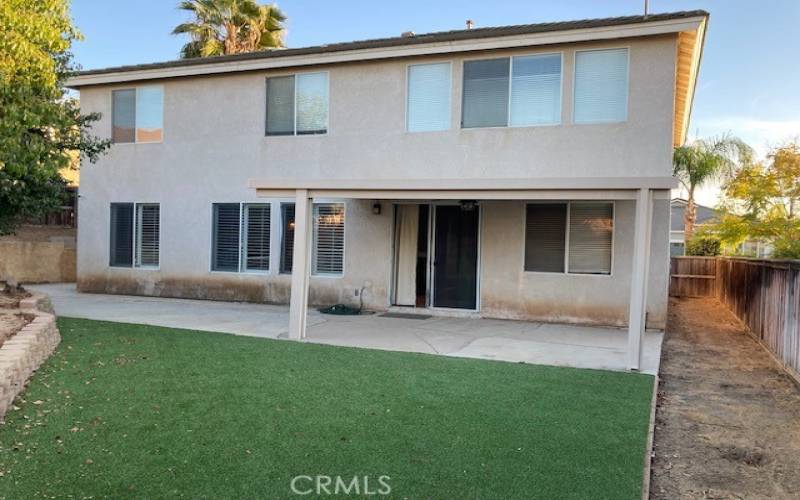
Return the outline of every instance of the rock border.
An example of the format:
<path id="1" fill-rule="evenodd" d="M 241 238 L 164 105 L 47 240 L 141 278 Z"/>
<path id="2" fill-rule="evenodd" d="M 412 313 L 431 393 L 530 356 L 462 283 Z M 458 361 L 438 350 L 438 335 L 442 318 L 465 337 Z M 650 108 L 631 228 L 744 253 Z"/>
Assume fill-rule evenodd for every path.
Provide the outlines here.
<path id="1" fill-rule="evenodd" d="M 34 316 L 34 319 L 5 342 L 0 348 L 0 422 L 11 407 L 16 396 L 23 391 L 28 380 L 44 361 L 50 356 L 61 341 L 60 333 L 56 325 L 56 320 L 50 300 L 46 295 L 34 292 L 31 296 L 20 300 L 19 309 L 24 313 Z"/>

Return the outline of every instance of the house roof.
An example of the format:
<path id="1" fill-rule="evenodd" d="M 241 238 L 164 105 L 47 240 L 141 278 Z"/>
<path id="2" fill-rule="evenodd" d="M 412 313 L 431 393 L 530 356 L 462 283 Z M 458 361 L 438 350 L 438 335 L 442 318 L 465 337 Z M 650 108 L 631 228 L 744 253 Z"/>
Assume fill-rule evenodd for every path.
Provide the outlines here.
<path id="1" fill-rule="evenodd" d="M 218 63 L 264 59 L 378 48 L 408 46 L 431 43 L 481 39 L 517 35 L 534 34 L 570 30 L 608 27 L 701 17 L 708 17 L 708 12 L 701 10 L 693 10 L 658 14 L 589 19 L 559 22 L 501 26 L 456 30 L 345 42 L 297 48 L 278 49 L 204 58 L 183 59 L 161 62 L 113 67 L 82 71 L 77 76 L 84 76 L 145 70 L 203 65 Z"/>
<path id="2" fill-rule="evenodd" d="M 684 222 L 684 214 L 687 203 L 687 201 L 681 198 L 676 198 L 671 201 L 671 231 L 684 231 L 685 227 Z M 695 204 L 696 210 L 696 224 L 699 225 L 710 222 L 718 216 L 717 211 L 713 208 L 702 205 Z"/>
<path id="3" fill-rule="evenodd" d="M 666 13 L 569 21 L 467 29 L 338 43 L 299 48 L 280 49 L 205 58 L 186 59 L 88 70 L 79 72 L 67 80 L 67 86 L 78 89 L 89 86 L 259 70 L 317 65 L 485 50 L 522 47 L 672 34 L 678 34 L 678 44 L 675 89 L 673 144 L 680 145 L 685 139 L 704 39 L 705 27 L 709 14 L 704 9 Z"/>

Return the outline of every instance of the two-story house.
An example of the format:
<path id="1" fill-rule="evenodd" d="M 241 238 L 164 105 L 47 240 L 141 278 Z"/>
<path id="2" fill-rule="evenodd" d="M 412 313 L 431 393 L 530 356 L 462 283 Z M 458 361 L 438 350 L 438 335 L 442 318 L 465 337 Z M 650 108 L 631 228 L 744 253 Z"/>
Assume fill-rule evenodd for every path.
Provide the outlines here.
<path id="1" fill-rule="evenodd" d="M 101 112 L 95 132 L 114 141 L 110 153 L 97 164 L 83 167 L 79 209 L 78 286 L 81 291 L 282 303 L 290 303 L 290 337 L 304 337 L 307 303 L 323 305 L 342 302 L 374 309 L 405 308 L 484 317 L 629 326 L 630 367 L 638 368 L 643 327 L 664 328 L 667 306 L 672 148 L 685 140 L 708 14 L 696 11 L 641 16 L 473 29 L 85 71 L 68 81 L 80 93 L 83 112 Z"/>

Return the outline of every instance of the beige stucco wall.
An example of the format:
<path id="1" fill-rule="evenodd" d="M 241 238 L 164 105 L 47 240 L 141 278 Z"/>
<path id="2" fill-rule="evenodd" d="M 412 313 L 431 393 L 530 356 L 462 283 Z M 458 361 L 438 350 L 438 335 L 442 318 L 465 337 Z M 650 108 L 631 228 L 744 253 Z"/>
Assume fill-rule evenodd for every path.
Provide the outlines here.
<path id="1" fill-rule="evenodd" d="M 481 262 L 481 313 L 488 317 L 515 319 L 527 319 L 574 323 L 597 323 L 621 326 L 627 324 L 632 270 L 635 202 L 631 200 L 614 201 L 614 227 L 611 275 L 591 275 L 524 272 L 524 248 L 525 202 L 487 202 L 483 204 Z M 665 326 L 667 306 L 668 262 L 669 201 L 664 193 L 663 199 L 655 200 L 654 205 L 647 310 L 648 327 L 661 329 Z"/>
<path id="2" fill-rule="evenodd" d="M 290 277 L 276 274 L 248 275 L 210 272 L 211 202 L 259 201 L 247 186 L 248 179 L 488 178 L 670 176 L 676 37 L 661 37 L 440 57 L 429 57 L 303 69 L 330 72 L 329 132 L 324 136 L 264 137 L 265 77 L 289 71 L 258 72 L 201 78 L 164 80 L 164 142 L 155 144 L 118 144 L 96 164 L 82 165 L 79 207 L 78 281 L 82 290 L 286 302 Z M 562 124 L 551 126 L 514 128 L 460 129 L 461 73 L 463 59 L 562 51 Z M 371 214 L 371 201 L 347 202 L 346 269 L 342 278 L 312 278 L 312 302 L 357 301 L 354 290 L 368 284 L 364 299 L 369 307 L 386 307 L 390 283 L 391 239 L 391 209 L 378 216 Z M 572 123 L 572 81 L 575 49 L 630 47 L 629 117 L 625 123 L 580 125 Z M 110 202 L 157 202 L 161 204 L 161 265 L 158 271 L 108 267 Z M 405 133 L 405 77 L 408 63 L 452 61 L 452 122 L 450 131 L 423 133 Z M 104 114 L 93 132 L 104 138 L 111 135 L 111 90 L 128 86 L 85 87 L 81 92 L 82 111 Z M 487 275 L 485 282 L 497 281 L 496 297 L 485 295 L 485 309 L 504 317 L 536 310 L 535 306 L 515 307 L 506 282 Z M 576 293 L 603 301 L 607 292 L 595 286 L 599 277 L 568 277 L 550 282 L 568 287 L 573 293 L 562 295 L 571 301 Z M 532 297 L 551 292 L 529 276 L 513 277 L 508 270 L 496 269 Z M 619 312 L 581 315 L 564 309 L 559 319 L 619 319 Z M 622 274 L 605 279 L 614 284 L 620 303 L 628 304 Z M 482 296 L 493 288 L 482 284 Z M 497 265 L 489 262 L 482 274 Z"/>

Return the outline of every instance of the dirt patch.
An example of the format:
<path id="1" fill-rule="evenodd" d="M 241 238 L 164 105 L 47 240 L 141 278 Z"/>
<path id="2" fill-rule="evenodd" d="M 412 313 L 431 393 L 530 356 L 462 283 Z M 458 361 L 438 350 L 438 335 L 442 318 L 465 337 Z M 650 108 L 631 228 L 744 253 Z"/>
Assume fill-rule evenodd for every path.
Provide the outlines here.
<path id="1" fill-rule="evenodd" d="M 25 298 L 30 297 L 30 293 L 23 290 L 7 291 L 3 289 L 4 285 L 0 282 L 0 309 L 14 309 L 18 308 L 20 300 Z"/>
<path id="2" fill-rule="evenodd" d="M 800 389 L 777 365 L 766 351 L 748 334 L 735 317 L 714 299 L 671 299 L 667 331 L 663 347 L 655 435 L 651 490 L 651 498 L 662 499 L 691 498 L 739 499 L 796 498 L 800 487 Z"/>

